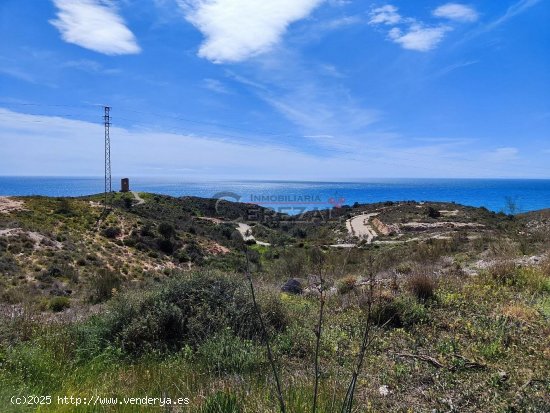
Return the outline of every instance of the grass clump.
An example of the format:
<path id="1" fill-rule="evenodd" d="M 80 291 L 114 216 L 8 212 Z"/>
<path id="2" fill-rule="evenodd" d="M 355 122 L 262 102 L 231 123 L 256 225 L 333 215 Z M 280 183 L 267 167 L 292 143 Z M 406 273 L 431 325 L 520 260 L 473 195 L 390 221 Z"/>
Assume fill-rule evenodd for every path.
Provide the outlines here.
<path id="1" fill-rule="evenodd" d="M 63 311 L 68 308 L 70 308 L 70 299 L 67 297 L 61 296 L 57 296 L 49 300 L 48 307 L 51 311 L 55 312 L 59 312 Z"/>
<path id="2" fill-rule="evenodd" d="M 353 276 L 348 276 L 338 281 L 336 286 L 339 293 L 339 294 L 343 295 L 351 292 L 354 291 L 357 285 L 357 278 Z"/>
<path id="3" fill-rule="evenodd" d="M 200 411 L 200 413 L 240 413 L 243 411 L 240 406 L 236 395 L 226 392 L 220 391 L 208 397 L 205 402 Z"/>
<path id="4" fill-rule="evenodd" d="M 196 356 L 201 365 L 212 372 L 221 373 L 243 373 L 252 371 L 262 365 L 264 361 L 263 353 L 261 347 L 256 343 L 251 340 L 244 339 L 234 335 L 230 329 L 227 329 L 209 338 L 197 348 Z"/>
<path id="5" fill-rule="evenodd" d="M 435 280 L 430 276 L 423 273 L 418 273 L 413 275 L 408 279 L 407 286 L 411 294 L 419 300 L 423 302 L 433 298 L 435 296 L 436 284 Z"/>

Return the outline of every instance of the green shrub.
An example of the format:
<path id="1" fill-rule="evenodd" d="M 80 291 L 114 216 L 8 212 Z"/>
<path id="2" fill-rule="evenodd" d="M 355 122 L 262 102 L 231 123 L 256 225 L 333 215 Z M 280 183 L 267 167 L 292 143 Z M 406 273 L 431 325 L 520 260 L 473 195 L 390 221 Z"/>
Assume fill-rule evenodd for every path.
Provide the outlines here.
<path id="1" fill-rule="evenodd" d="M 535 267 L 525 267 L 521 268 L 516 266 L 513 262 L 507 261 L 501 261 L 492 265 L 488 270 L 489 277 L 498 284 L 530 290 L 534 292 L 550 292 L 550 276 L 545 273 L 545 266 Z"/>
<path id="2" fill-rule="evenodd" d="M 152 291 L 134 293 L 118 296 L 111 305 L 110 310 L 105 317 L 104 339 L 122 348 L 127 352 L 140 354 L 149 351 L 162 351 L 178 350 L 184 345 L 197 346 L 212 336 L 230 328 L 236 336 L 246 339 L 258 339 L 262 336 L 259 323 L 245 283 L 239 279 L 207 272 L 193 273 L 190 277 L 178 276 L 168 280 Z M 277 324 L 269 317 L 264 317 L 269 328 L 280 329 L 285 326 Z"/>
<path id="3" fill-rule="evenodd" d="M 426 211 L 426 215 L 431 218 L 435 218 L 434 219 L 441 217 L 441 213 L 435 208 L 431 206 L 429 206 Z"/>
<path id="4" fill-rule="evenodd" d="M 534 292 L 546 293 L 550 293 L 550 276 L 545 274 L 542 267 L 541 268 L 535 267 L 527 267 L 519 269 L 516 273 L 516 278 L 513 280 L 515 285 L 519 287 L 528 289 Z"/>
<path id="5" fill-rule="evenodd" d="M 121 284 L 121 280 L 119 274 L 104 268 L 101 268 L 95 275 L 90 278 L 90 286 L 92 293 L 91 297 L 91 301 L 97 303 L 105 301 L 111 298 L 113 294 L 113 292 L 119 289 Z"/>
<path id="6" fill-rule="evenodd" d="M 48 306 L 51 311 L 56 312 L 60 312 L 70 307 L 70 299 L 66 297 L 62 296 L 57 296 L 59 297 L 54 297 L 50 299 Z"/>
<path id="7" fill-rule="evenodd" d="M 427 320 L 427 312 L 425 307 L 409 296 L 399 296 L 397 297 L 383 297 L 378 302 L 373 305 L 371 314 L 372 320 L 375 325 L 393 328 L 410 327 L 415 324 L 423 322 Z"/>
<path id="8" fill-rule="evenodd" d="M 163 238 L 168 239 L 174 237 L 176 233 L 175 229 L 173 225 L 165 222 L 163 222 L 159 224 L 158 229 L 159 233 Z"/>
<path id="9" fill-rule="evenodd" d="M 352 276 L 349 276 L 342 279 L 337 282 L 337 289 L 339 293 L 343 295 L 353 291 L 356 287 L 357 281 L 356 277 Z"/>
<path id="10" fill-rule="evenodd" d="M 184 251 L 186 255 L 192 263 L 199 264 L 199 265 L 203 263 L 204 257 L 204 253 L 202 249 L 198 243 L 194 240 L 192 240 L 185 246 Z"/>
<path id="11" fill-rule="evenodd" d="M 401 263 L 396 267 L 396 271 L 401 274 L 409 274 L 412 272 L 413 268 L 410 262 L 404 262 L 402 263 Z"/>
<path id="12" fill-rule="evenodd" d="M 170 239 L 162 238 L 157 240 L 157 244 L 159 249 L 160 250 L 165 253 L 165 254 L 170 255 L 174 252 L 175 248 L 174 244 Z"/>
<path id="13" fill-rule="evenodd" d="M 120 228 L 116 227 L 108 227 L 103 230 L 103 234 L 106 238 L 113 239 L 117 238 L 121 233 L 121 232 Z"/>
<path id="14" fill-rule="evenodd" d="M 70 215 L 73 213 L 73 209 L 70 200 L 66 198 L 58 198 L 57 201 L 58 202 L 57 207 L 55 211 L 57 214 L 66 215 Z"/>

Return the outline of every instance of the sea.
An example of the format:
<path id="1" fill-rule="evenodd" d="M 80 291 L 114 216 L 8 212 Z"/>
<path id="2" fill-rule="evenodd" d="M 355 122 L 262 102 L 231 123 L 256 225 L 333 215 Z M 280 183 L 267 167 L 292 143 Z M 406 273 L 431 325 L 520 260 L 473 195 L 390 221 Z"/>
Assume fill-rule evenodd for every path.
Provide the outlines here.
<path id="1" fill-rule="evenodd" d="M 324 209 L 357 203 L 371 203 L 387 201 L 443 201 L 478 207 L 484 207 L 495 212 L 518 213 L 550 208 L 550 179 L 369 179 L 362 182 L 242 181 L 217 181 L 191 182 L 176 178 L 130 177 L 130 188 L 135 191 L 156 193 L 174 196 L 193 196 L 223 199 L 257 204 L 290 214 L 297 214 L 306 210 Z M 5 196 L 41 195 L 54 197 L 67 196 L 73 197 L 101 193 L 104 189 L 104 177 L 17 177 L 0 177 L 0 195 Z M 113 178 L 113 190 L 120 190 L 120 178 Z"/>

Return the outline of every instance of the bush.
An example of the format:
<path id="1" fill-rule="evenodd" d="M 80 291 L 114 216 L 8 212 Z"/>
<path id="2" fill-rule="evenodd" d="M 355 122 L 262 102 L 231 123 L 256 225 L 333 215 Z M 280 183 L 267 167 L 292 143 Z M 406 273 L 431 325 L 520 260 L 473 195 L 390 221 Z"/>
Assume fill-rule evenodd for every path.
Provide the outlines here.
<path id="1" fill-rule="evenodd" d="M 119 289 L 121 284 L 121 280 L 119 274 L 109 270 L 105 269 L 100 269 L 91 279 L 91 288 L 92 292 L 91 301 L 97 303 L 105 301 L 111 298 L 113 294 L 113 292 Z"/>
<path id="2" fill-rule="evenodd" d="M 357 281 L 356 277 L 352 276 L 349 276 L 342 279 L 337 282 L 337 289 L 340 294 L 346 294 L 353 291 L 356 287 Z"/>
<path id="3" fill-rule="evenodd" d="M 421 304 L 417 302 L 411 297 L 404 296 L 398 297 L 388 296 L 384 296 L 373 305 L 371 315 L 373 324 L 386 327 L 394 328 L 409 327 L 415 324 L 423 322 L 427 320 L 426 308 Z"/>
<path id="4" fill-rule="evenodd" d="M 431 206 L 429 208 L 428 206 L 426 213 L 428 217 L 433 218 L 435 219 L 440 217 L 441 215 L 441 213 L 435 208 Z"/>
<path id="5" fill-rule="evenodd" d="M 418 300 L 423 301 L 433 298 L 435 294 L 436 284 L 433 278 L 425 274 L 413 274 L 408 280 L 407 285 L 409 290 Z"/>
<path id="6" fill-rule="evenodd" d="M 208 272 L 194 273 L 189 277 L 180 276 L 167 280 L 155 290 L 119 296 L 112 304 L 110 310 L 104 320 L 105 326 L 103 339 L 120 347 L 126 352 L 140 354 L 150 351 L 163 351 L 178 350 L 184 345 L 196 347 L 214 335 L 228 328 L 238 337 L 245 339 L 260 339 L 261 331 L 256 313 L 245 284 L 241 280 Z M 269 328 L 278 329 L 285 328 L 266 315 L 265 320 Z"/>
<path id="7" fill-rule="evenodd" d="M 491 265 L 488 269 L 488 273 L 492 279 L 500 284 L 509 284 L 515 277 L 516 272 L 517 268 L 514 262 L 507 260 L 501 260 Z"/>
<path id="8" fill-rule="evenodd" d="M 124 199 L 123 200 L 124 206 L 127 210 L 130 210 L 132 208 L 133 204 L 133 199 L 130 197 L 126 196 L 122 198 Z"/>
<path id="9" fill-rule="evenodd" d="M 154 234 L 152 228 L 152 224 L 148 222 L 149 223 L 147 223 L 141 227 L 140 232 L 141 236 L 147 237 L 151 237 L 155 235 Z"/>
<path id="10" fill-rule="evenodd" d="M 162 222 L 161 224 L 160 222 L 158 229 L 159 233 L 163 238 L 168 239 L 169 239 L 175 236 L 176 232 L 174 226 L 168 223 L 164 222 Z"/>
<path id="11" fill-rule="evenodd" d="M 106 238 L 113 239 L 117 238 L 121 233 L 121 232 L 120 228 L 116 227 L 109 227 L 103 230 L 103 234 Z"/>
<path id="12" fill-rule="evenodd" d="M 70 302 L 69 298 L 61 296 L 57 296 L 59 297 L 53 297 L 49 302 L 48 306 L 51 311 L 56 312 L 60 312 L 68 308 L 70 308 Z"/>
<path id="13" fill-rule="evenodd" d="M 194 240 L 191 240 L 185 247 L 184 251 L 186 255 L 189 259 L 192 262 L 196 264 L 202 264 L 202 263 L 204 259 L 204 253 L 202 249 L 198 243 Z"/>
<path id="14" fill-rule="evenodd" d="M 412 272 L 413 268 L 410 262 L 404 262 L 402 263 L 401 263 L 396 267 L 396 271 L 401 274 L 409 274 Z"/>
<path id="15" fill-rule="evenodd" d="M 65 215 L 71 215 L 73 211 L 71 203 L 68 198 L 57 198 L 58 204 L 55 212 L 58 214 Z"/>
<path id="16" fill-rule="evenodd" d="M 160 251 L 164 252 L 165 254 L 169 255 L 173 254 L 174 250 L 175 250 L 175 246 L 174 243 L 169 239 L 163 238 L 157 240 L 157 244 Z"/>

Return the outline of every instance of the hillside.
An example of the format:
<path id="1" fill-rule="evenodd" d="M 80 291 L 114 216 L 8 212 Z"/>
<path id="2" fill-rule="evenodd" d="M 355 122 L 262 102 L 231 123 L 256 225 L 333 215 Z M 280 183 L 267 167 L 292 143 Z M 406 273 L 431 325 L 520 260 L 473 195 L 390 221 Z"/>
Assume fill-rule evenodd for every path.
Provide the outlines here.
<path id="1" fill-rule="evenodd" d="M 458 411 L 463 412 L 550 411 L 550 257 L 550 217 L 547 210 L 512 216 L 452 203 L 391 202 L 348 206 L 294 216 L 283 215 L 259 206 L 191 197 L 178 198 L 141 192 L 136 198 L 131 194 L 114 194 L 112 210 L 104 214 L 101 195 L 73 198 L 25 197 L 0 197 L 0 389 L 0 397 L 16 394 L 131 396 L 188 397 L 195 412 L 259 412 L 278 411 L 270 367 L 265 351 L 265 337 L 244 274 L 250 271 L 289 412 L 311 411 L 317 354 L 319 385 L 318 412 L 340 412 L 365 333 L 368 337 L 355 393 L 354 411 Z M 39 411 L 103 411 L 91 406 L 60 406 L 42 406 Z M 12 406 L 6 411 L 35 411 L 37 406 Z M 110 411 L 135 411 L 129 406 L 119 406 Z M 170 411 L 184 411 L 190 407 L 172 406 Z"/>

